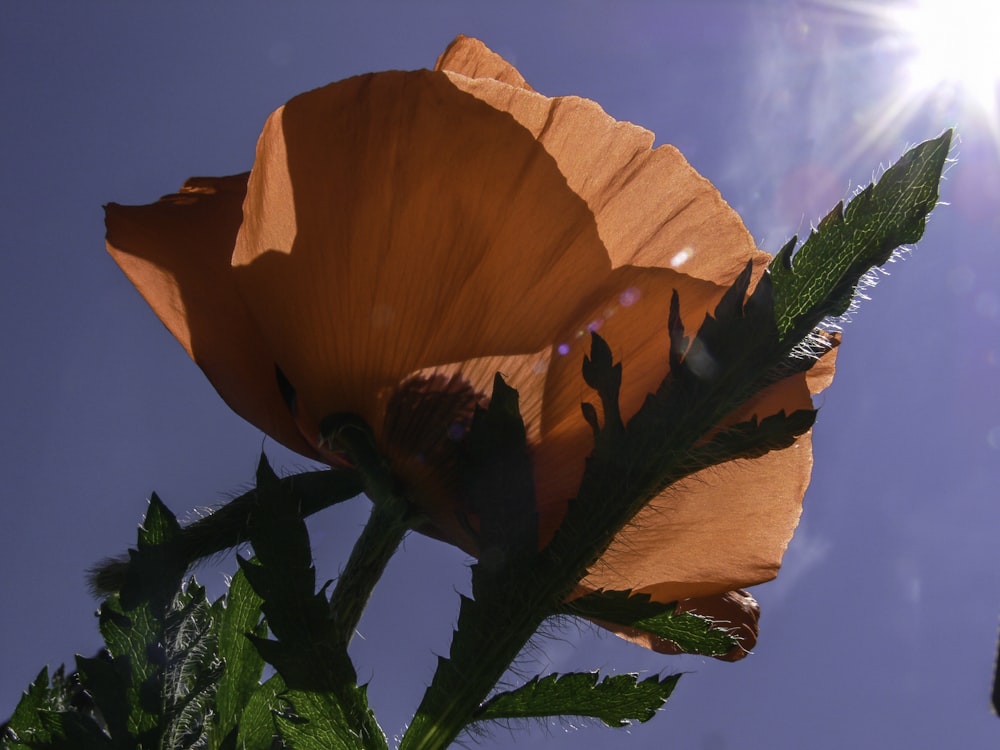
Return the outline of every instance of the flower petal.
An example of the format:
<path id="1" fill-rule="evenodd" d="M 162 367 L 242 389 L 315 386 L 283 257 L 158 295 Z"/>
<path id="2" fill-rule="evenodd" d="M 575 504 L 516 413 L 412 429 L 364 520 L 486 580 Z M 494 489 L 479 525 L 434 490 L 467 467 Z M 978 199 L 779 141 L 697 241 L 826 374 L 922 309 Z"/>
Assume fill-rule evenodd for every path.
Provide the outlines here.
<path id="1" fill-rule="evenodd" d="M 614 266 L 627 264 L 672 267 L 692 276 L 717 283 L 729 283 L 751 259 L 763 264 L 770 257 L 758 250 L 738 215 L 724 201 L 715 187 L 692 168 L 676 148 L 666 145 L 653 149 L 654 133 L 630 123 L 616 121 L 595 102 L 577 97 L 544 97 L 519 84 L 510 84 L 512 67 L 476 41 L 458 39 L 439 62 L 458 87 L 509 113 L 533 134 L 557 162 L 571 188 L 584 199 L 593 212 Z"/>
<path id="2" fill-rule="evenodd" d="M 489 78 L 508 85 L 529 90 L 533 90 L 516 68 L 490 49 L 481 40 L 459 35 L 438 59 L 434 71 L 450 71 L 471 78 Z"/>
<path id="3" fill-rule="evenodd" d="M 242 217 L 242 206 L 248 174 L 218 178 L 195 178 L 187 181 L 180 192 L 145 207 L 110 204 L 106 207 L 107 250 L 167 327 L 197 363 L 229 406 L 257 427 L 291 449 L 309 457 L 317 457 L 310 445 L 300 436 L 276 385 L 274 362 L 233 283 L 229 260 Z"/>
<path id="4" fill-rule="evenodd" d="M 565 177 L 538 142 L 508 115 L 457 89 L 445 74 L 419 71 L 383 73 L 349 79 L 297 97 L 271 116 L 260 139 L 233 261 L 241 291 L 282 369 L 297 390 L 305 410 L 317 418 L 346 409 L 358 413 L 378 430 L 390 393 L 406 375 L 422 369 L 489 355 L 527 354 L 543 350 L 601 284 L 611 267 L 588 206 L 567 187 Z"/>
<path id="5" fill-rule="evenodd" d="M 802 499 L 809 482 L 812 464 L 811 433 L 805 433 L 792 446 L 749 460 L 733 460 L 701 471 L 673 485 L 647 505 L 618 536 L 584 581 L 589 588 L 632 589 L 652 595 L 658 602 L 713 595 L 771 580 L 780 568 L 781 559 L 800 517 Z M 787 413 L 812 407 L 810 385 L 817 394 L 831 369 L 835 351 L 825 354 L 815 366 L 822 373 L 811 379 L 803 372 L 772 385 L 762 393 L 756 406 L 748 408 L 761 419 L 782 409 Z"/>
<path id="6" fill-rule="evenodd" d="M 578 318 L 576 325 L 566 330 L 554 347 L 544 393 L 540 435 L 534 454 L 541 540 L 547 541 L 560 523 L 568 500 L 576 495 L 587 457 L 593 450 L 593 431 L 582 415 L 580 403 L 590 402 L 600 409 L 599 397 L 584 382 L 581 374 L 584 358 L 590 354 L 590 331 L 596 331 L 609 345 L 616 361 L 622 362 L 623 373 L 619 404 L 623 418 L 627 421 L 637 412 L 648 395 L 657 389 L 669 371 L 670 338 L 667 324 L 673 291 L 678 291 L 682 318 L 688 330 L 694 330 L 723 295 L 725 288 L 664 268 L 639 268 L 626 266 L 617 269 L 609 276 L 599 303 Z"/>

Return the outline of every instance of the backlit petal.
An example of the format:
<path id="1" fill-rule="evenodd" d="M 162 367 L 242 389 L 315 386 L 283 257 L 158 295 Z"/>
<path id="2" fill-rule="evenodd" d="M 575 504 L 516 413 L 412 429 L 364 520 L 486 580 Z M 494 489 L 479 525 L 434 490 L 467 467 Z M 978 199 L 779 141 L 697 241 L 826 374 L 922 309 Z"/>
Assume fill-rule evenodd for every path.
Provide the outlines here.
<path id="1" fill-rule="evenodd" d="M 536 93 L 514 67 L 477 40 L 459 36 L 440 57 L 434 71 L 376 73 L 342 81 L 298 96 L 267 119 L 250 175 L 190 181 L 181 193 L 144 207 L 108 206 L 108 249 L 234 411 L 294 450 L 315 458 L 316 425 L 324 416 L 349 411 L 367 420 L 409 499 L 421 508 L 426 532 L 476 554 L 475 535 L 455 474 L 461 443 L 475 407 L 486 402 L 496 371 L 518 390 L 535 472 L 541 543 L 549 541 L 577 490 L 594 437 L 579 404 L 599 401 L 580 375 L 592 331 L 600 333 L 624 368 L 620 404 L 626 422 L 668 373 L 670 340 L 667 327 L 671 297 L 677 292 L 684 327 L 690 337 L 749 261 L 758 279 L 769 261 L 716 189 L 671 146 L 655 147 L 652 132 L 612 118 L 594 102 L 575 97 L 549 98 Z M 706 469 L 668 488 L 621 531 L 579 589 L 637 590 L 734 623 L 748 651 L 756 637 L 757 604 L 739 588 L 773 578 L 799 515 L 813 460 L 808 432 L 787 449 Z M 725 424 L 812 408 L 812 398 L 833 378 L 833 351 L 808 370 L 771 384 L 727 418 Z M 298 429 L 276 383 L 276 367 L 295 389 Z M 710 378 L 718 364 L 696 344 L 684 355 Z M 671 645 L 634 630 L 611 628 L 655 650 L 670 651 Z"/>
<path id="2" fill-rule="evenodd" d="M 433 70 L 454 72 L 470 78 L 489 78 L 512 86 L 529 90 L 533 90 L 517 69 L 477 39 L 460 35 L 450 44 L 438 59 Z"/>
<path id="3" fill-rule="evenodd" d="M 600 407 L 598 395 L 584 383 L 581 373 L 584 357 L 590 354 L 591 330 L 600 334 L 611 348 L 615 361 L 622 361 L 623 372 L 619 403 L 623 418 L 627 420 L 636 413 L 648 395 L 656 390 L 669 371 L 670 342 L 667 324 L 673 290 L 678 291 L 682 318 L 688 330 L 695 330 L 710 309 L 714 309 L 725 288 L 664 268 L 621 267 L 609 276 L 600 302 L 578 318 L 574 326 L 564 331 L 554 348 L 544 393 L 541 437 L 535 451 L 537 496 L 540 504 L 541 538 L 548 539 L 560 522 L 566 501 L 575 496 L 583 473 L 585 459 L 593 449 L 593 432 L 581 413 L 580 403 L 586 401 Z"/>
<path id="4" fill-rule="evenodd" d="M 552 157 L 508 115 L 457 89 L 443 73 L 385 73 L 346 80 L 298 97 L 272 115 L 260 140 L 233 262 L 240 288 L 281 368 L 295 386 L 306 410 L 317 417 L 343 410 L 359 413 L 378 429 L 388 397 L 403 378 L 414 371 L 483 356 L 529 354 L 543 350 L 601 285 L 611 266 L 587 205 L 571 191 Z"/>
<path id="5" fill-rule="evenodd" d="M 466 62 L 450 74 L 456 86 L 509 113 L 535 136 L 561 168 L 570 187 L 585 201 L 595 215 L 601 239 L 606 243 L 614 267 L 626 264 L 671 267 L 695 277 L 717 283 L 730 283 L 751 258 L 763 266 L 769 257 L 758 249 L 737 214 L 727 205 L 713 185 L 693 169 L 676 148 L 666 145 L 653 149 L 654 135 L 648 130 L 610 117 L 596 102 L 576 97 L 550 97 L 479 74 L 479 69 L 498 65 L 490 60 L 496 55 L 483 47 L 482 62 Z M 465 57 L 474 57 L 476 50 L 460 44 Z M 471 71 L 475 77 L 460 74 L 462 70 Z"/>
<path id="6" fill-rule="evenodd" d="M 792 446 L 752 459 L 735 460 L 705 469 L 673 485 L 647 505 L 619 535 L 583 583 L 590 588 L 633 589 L 648 593 L 656 600 L 666 602 L 684 598 L 708 596 L 770 580 L 776 575 L 784 552 L 798 522 L 803 496 L 809 482 L 812 464 L 811 433 L 800 436 Z M 808 375 L 799 373 L 769 387 L 743 415 L 748 419 L 750 410 L 761 419 L 783 408 L 787 413 L 812 407 Z M 827 353 L 815 367 L 828 372 L 836 352 Z"/>
<path id="7" fill-rule="evenodd" d="M 106 213 L 108 251 L 171 332 L 186 349 L 231 408 L 260 429 L 293 450 L 314 458 L 315 453 L 299 434 L 276 385 L 273 361 L 233 283 L 230 258 L 242 215 L 241 207 L 246 188 L 247 174 L 221 178 L 198 178 L 189 180 L 178 194 L 166 196 L 156 203 L 143 206 L 107 205 Z"/>

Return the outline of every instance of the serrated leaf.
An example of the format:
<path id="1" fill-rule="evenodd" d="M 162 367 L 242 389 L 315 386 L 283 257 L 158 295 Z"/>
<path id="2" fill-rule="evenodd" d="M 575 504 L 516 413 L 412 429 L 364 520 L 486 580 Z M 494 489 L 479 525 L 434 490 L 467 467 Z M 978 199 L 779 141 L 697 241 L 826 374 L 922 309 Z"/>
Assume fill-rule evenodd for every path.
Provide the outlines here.
<path id="1" fill-rule="evenodd" d="M 794 444 L 796 440 L 813 426 L 816 416 L 816 410 L 804 409 L 787 414 L 782 410 L 761 420 L 754 416 L 750 420 L 734 424 L 721 430 L 704 443 L 692 448 L 685 458 L 686 465 L 685 473 L 693 473 L 706 467 L 737 459 L 757 458 L 771 451 L 785 449 Z"/>
<path id="2" fill-rule="evenodd" d="M 902 167 L 883 176 L 879 201 L 894 192 L 903 201 L 888 208 L 908 214 L 905 219 L 868 216 L 880 253 L 869 253 L 865 269 L 852 262 L 829 289 L 783 287 L 780 293 L 792 298 L 802 292 L 812 296 L 810 311 L 779 328 L 775 315 L 774 276 L 793 273 L 789 248 L 771 265 L 777 272 L 764 275 L 748 297 L 755 268 L 749 263 L 691 339 L 685 330 L 678 293 L 672 296 L 667 324 L 670 341 L 668 374 L 626 425 L 618 427 L 617 367 L 603 339 L 594 335 L 590 356 L 584 361 L 583 379 L 598 391 L 603 406 L 604 426 L 594 405 L 583 406 L 583 418 L 595 432 L 595 449 L 586 460 L 583 478 L 551 542 L 535 557 L 529 586 L 515 584 L 499 575 L 472 600 L 463 600 L 448 657 L 442 659 L 400 747 L 442 746 L 460 733 L 479 700 L 500 676 L 497 666 L 505 667 L 543 619 L 555 613 L 608 547 L 621 529 L 653 498 L 697 467 L 715 460 L 754 455 L 787 445 L 813 417 L 808 412 L 759 416 L 758 420 L 723 429 L 743 405 L 768 386 L 794 374 L 801 375 L 836 343 L 813 332 L 816 325 L 852 291 L 858 277 L 886 254 L 889 242 L 915 241 L 933 203 L 950 133 L 933 145 L 935 156 L 908 172 Z M 660 631 L 694 649 L 725 650 L 698 643 L 696 628 Z M 846 213 L 847 224 L 870 213 L 861 209 L 870 198 L 862 198 L 862 204 Z M 706 630 L 705 619 L 678 618 L 677 622 Z M 650 622 L 632 619 L 651 628 L 663 626 L 655 612 Z M 903 161 L 911 166 L 923 159 L 918 147 L 917 158 L 909 154 Z M 823 227 L 824 233 L 838 221 L 836 216 Z"/>
<path id="3" fill-rule="evenodd" d="M 192 580 L 185 591 L 175 599 L 175 605 L 168 614 L 164 629 L 166 665 L 163 682 L 164 745 L 179 750 L 190 747 L 201 746 L 206 742 L 209 730 L 207 724 L 214 711 L 214 700 L 218 681 L 222 673 L 222 663 L 217 654 L 217 636 L 218 624 L 213 615 L 213 608 L 207 601 L 204 588 Z"/>
<path id="4" fill-rule="evenodd" d="M 187 592 L 181 589 L 181 580 L 186 567 L 179 549 L 179 527 L 173 515 L 154 494 L 143 523 L 121 595 L 110 597 L 101 606 L 98 623 L 112 660 L 113 671 L 94 662 L 81 662 L 81 672 L 94 674 L 101 711 L 113 718 L 108 727 L 117 743 L 153 746 L 164 740 L 172 747 L 183 748 L 199 742 L 204 720 L 208 716 L 217 673 L 213 621 L 201 587 L 192 581 Z M 120 680 L 119 686 L 112 683 L 113 678 Z"/>
<path id="5" fill-rule="evenodd" d="M 607 622 L 640 630 L 672 642 L 685 653 L 713 656 L 723 656 L 740 644 L 725 627 L 718 627 L 708 618 L 689 612 L 676 613 L 676 603 L 665 604 L 651 600 L 648 594 L 633 594 L 628 591 L 599 591 L 576 599 L 564 605 L 564 613 Z"/>
<path id="6" fill-rule="evenodd" d="M 9 720 L 6 724 L 0 738 L 4 743 L 3 747 L 19 750 L 48 742 L 51 738 L 51 732 L 42 721 L 39 715 L 39 710 L 61 707 L 56 703 L 57 697 L 53 696 L 50 688 L 48 668 L 44 667 L 22 696 Z"/>
<path id="7" fill-rule="evenodd" d="M 842 202 L 824 218 L 799 250 L 793 254 L 794 239 L 776 255 L 768 271 L 772 286 L 775 318 L 780 335 L 800 338 L 827 316 L 837 316 L 846 312 L 860 277 L 873 267 L 884 265 L 898 246 L 916 242 L 923 235 L 926 217 L 938 201 L 938 187 L 953 135 L 950 129 L 937 138 L 923 143 L 909 150 L 873 184 L 858 193 L 844 210 Z"/>
<path id="8" fill-rule="evenodd" d="M 614 363 L 611 349 L 602 337 L 595 332 L 591 332 L 591 353 L 583 358 L 582 373 L 585 382 L 598 393 L 601 400 L 604 414 L 603 431 L 616 434 L 624 428 L 618 404 L 622 377 L 622 363 Z M 590 410 L 584 409 L 585 416 L 590 422 L 591 418 L 588 412 L 596 417 L 596 412 L 592 405 Z"/>
<path id="9" fill-rule="evenodd" d="M 47 750 L 113 750 L 115 745 L 110 738 L 103 734 L 99 726 L 88 717 L 73 711 L 64 711 L 60 712 L 43 710 L 39 712 L 41 722 L 52 735 L 52 740 L 44 746 Z"/>
<path id="10" fill-rule="evenodd" d="M 250 695 L 240 717 L 236 746 L 242 750 L 271 750 L 277 731 L 273 714 L 278 707 L 278 696 L 287 689 L 279 674 L 274 675 L 262 684 L 258 685 Z"/>
<path id="11" fill-rule="evenodd" d="M 217 732 L 225 736 L 240 723 L 240 717 L 252 694 L 258 689 L 265 662 L 247 636 L 251 634 L 261 638 L 266 637 L 266 627 L 261 621 L 261 604 L 262 600 L 254 591 L 241 570 L 232 578 L 221 617 L 219 630 L 218 653 L 224 664 L 224 670 L 218 684 L 215 725 Z"/>
<path id="12" fill-rule="evenodd" d="M 361 737 L 351 727 L 345 717 L 340 704 L 331 693 L 291 690 L 282 694 L 281 699 L 289 708 L 274 714 L 274 719 L 280 735 L 287 744 L 297 750 L 354 750 L 371 746 L 372 738 Z"/>
<path id="13" fill-rule="evenodd" d="M 225 505 L 182 529 L 179 544 L 185 568 L 200 559 L 236 546 L 248 540 L 246 532 L 260 505 L 258 494 L 256 488 L 235 498 Z M 296 507 L 301 516 L 305 517 L 360 494 L 363 490 L 360 474 L 352 469 L 326 470 L 307 472 L 281 479 L 280 483 L 296 497 Z M 127 556 L 105 559 L 89 572 L 90 584 L 95 593 L 107 595 L 121 591 L 127 579 L 130 562 Z"/>
<path id="14" fill-rule="evenodd" d="M 163 618 L 178 590 L 187 567 L 187 562 L 183 552 L 179 524 L 173 514 L 162 502 L 154 492 L 151 497 L 148 510 L 139 529 L 137 547 L 129 550 L 129 567 L 119 596 L 124 610 L 128 611 L 138 607 L 147 602 L 154 617 Z"/>
<path id="15" fill-rule="evenodd" d="M 76 656 L 77 672 L 100 713 L 112 738 L 122 741 L 129 737 L 128 722 L 129 714 L 128 689 L 130 682 L 130 674 L 126 660 L 115 660 L 107 656 L 100 655 L 93 658 Z"/>
<path id="16" fill-rule="evenodd" d="M 262 501 L 248 533 L 257 556 L 253 562 L 239 558 L 240 566 L 250 585 L 262 599 L 261 608 L 275 641 L 249 636 L 259 654 L 276 668 L 289 689 L 309 693 L 329 693 L 329 698 L 336 701 L 348 719 L 348 724 L 364 735 L 365 748 L 387 748 L 385 738 L 368 706 L 364 689 L 358 686 L 356 673 L 323 591 L 315 592 L 315 571 L 312 565 L 308 534 L 303 520 L 296 512 L 289 489 L 278 482 L 263 456 L 258 471 L 258 492 Z"/>
<path id="17" fill-rule="evenodd" d="M 152 493 L 148 509 L 138 534 L 138 545 L 140 549 L 164 545 L 175 540 L 180 536 L 181 528 L 174 514 L 165 506 L 156 493 Z"/>
<path id="18" fill-rule="evenodd" d="M 526 565 L 534 556 L 538 546 L 537 519 L 533 473 L 527 445 L 525 427 L 518 408 L 518 392 L 506 384 L 498 372 L 494 379 L 492 396 L 487 408 L 476 408 L 468 434 L 462 442 L 459 465 L 463 496 L 470 499 L 471 511 L 479 515 L 479 560 L 473 582 L 474 592 L 478 586 L 480 575 L 487 574 L 506 565 Z"/>
<path id="19" fill-rule="evenodd" d="M 261 506 L 252 524 L 250 538 L 256 557 L 267 567 L 282 568 L 294 574 L 288 585 L 299 585 L 302 591 L 313 592 L 315 585 L 311 549 L 307 530 L 303 517 L 298 513 L 297 504 L 289 488 L 282 484 L 271 468 L 265 456 L 261 454 L 257 471 L 257 491 Z"/>
<path id="20" fill-rule="evenodd" d="M 127 731 L 130 736 L 148 742 L 154 742 L 159 733 L 162 708 L 161 697 L 163 669 L 165 664 L 162 642 L 162 623 L 153 616 L 147 605 L 140 605 L 126 613 L 117 597 L 104 602 L 99 612 L 99 627 L 112 656 L 127 672 L 127 702 L 128 710 Z"/>
<path id="21" fill-rule="evenodd" d="M 651 677 L 640 682 L 635 674 L 609 676 L 598 682 L 598 672 L 589 672 L 537 677 L 518 689 L 496 695 L 483 705 L 475 720 L 521 719 L 557 716 L 577 716 L 595 718 L 612 727 L 628 726 L 633 721 L 644 722 L 652 719 L 669 697 L 679 679 L 679 674 L 663 678 Z"/>

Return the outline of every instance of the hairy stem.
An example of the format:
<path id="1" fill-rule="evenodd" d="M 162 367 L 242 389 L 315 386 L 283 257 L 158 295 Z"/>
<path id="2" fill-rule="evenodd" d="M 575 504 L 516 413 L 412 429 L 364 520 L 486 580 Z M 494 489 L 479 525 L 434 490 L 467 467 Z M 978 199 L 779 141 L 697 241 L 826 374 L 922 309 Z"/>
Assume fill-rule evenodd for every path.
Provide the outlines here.
<path id="1" fill-rule="evenodd" d="M 181 532 L 181 549 L 188 566 L 193 565 L 201 559 L 237 546 L 249 540 L 247 534 L 251 517 L 259 506 L 260 499 L 256 488 L 235 498 L 210 514 L 184 527 Z M 297 494 L 301 516 L 305 517 L 356 496 L 363 491 L 361 474 L 352 469 L 337 469 L 306 472 L 281 479 L 281 484 Z M 102 560 L 88 572 L 88 581 L 94 595 L 105 596 L 120 591 L 128 573 L 130 557 L 126 554 Z"/>
<path id="2" fill-rule="evenodd" d="M 339 578 L 330 600 L 330 610 L 335 623 L 335 628 L 346 646 L 350 642 L 374 588 L 409 528 L 407 521 L 408 508 L 405 502 L 394 494 L 373 499 L 372 513 Z"/>

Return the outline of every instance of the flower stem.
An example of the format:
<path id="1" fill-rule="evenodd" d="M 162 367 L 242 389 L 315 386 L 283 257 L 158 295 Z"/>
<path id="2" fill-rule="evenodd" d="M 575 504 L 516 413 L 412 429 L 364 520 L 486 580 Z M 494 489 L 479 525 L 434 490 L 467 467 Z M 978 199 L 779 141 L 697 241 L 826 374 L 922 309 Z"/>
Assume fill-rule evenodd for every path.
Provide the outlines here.
<path id="1" fill-rule="evenodd" d="M 479 657 L 470 662 L 463 659 L 460 667 L 454 660 L 442 661 L 400 745 L 400 750 L 442 750 L 450 746 L 455 739 L 474 719 L 475 713 L 541 623 L 545 616 L 537 617 L 537 611 L 523 610 L 515 620 L 505 619 L 502 626 L 470 633 L 466 631 L 466 647 L 475 651 Z M 456 641 L 463 636 L 461 630 L 455 633 Z"/>
<path id="2" fill-rule="evenodd" d="M 182 529 L 180 543 L 183 556 L 189 567 L 201 559 L 236 546 L 247 541 L 250 521 L 259 506 L 260 499 L 256 488 L 235 498 L 225 505 Z M 360 494 L 363 488 L 360 475 L 353 469 L 325 470 L 297 474 L 280 480 L 282 485 L 296 492 L 301 515 L 305 517 Z M 103 560 L 87 573 L 92 591 L 97 595 L 108 595 L 120 591 L 126 580 L 130 563 L 130 556 L 126 554 Z"/>
<path id="3" fill-rule="evenodd" d="M 372 497 L 373 507 L 371 515 L 361 535 L 355 545 L 330 599 L 330 610 L 335 623 L 335 629 L 345 646 L 350 642 L 374 588 L 409 528 L 407 520 L 409 512 L 406 502 L 395 494 L 391 493 L 377 498 Z"/>
<path id="4" fill-rule="evenodd" d="M 414 512 L 377 447 L 371 430 L 363 420 L 351 414 L 337 414 L 325 419 L 321 425 L 324 445 L 345 452 L 362 477 L 364 491 L 373 504 L 372 513 L 352 552 L 331 596 L 330 608 L 336 634 L 345 648 L 350 642 L 374 588 L 412 523 Z"/>

